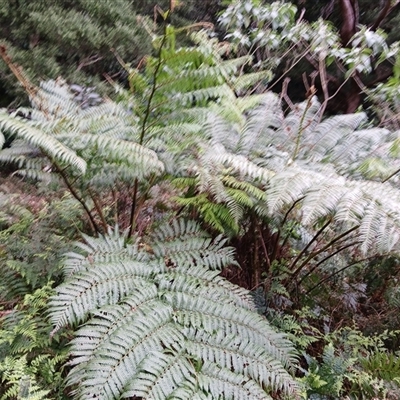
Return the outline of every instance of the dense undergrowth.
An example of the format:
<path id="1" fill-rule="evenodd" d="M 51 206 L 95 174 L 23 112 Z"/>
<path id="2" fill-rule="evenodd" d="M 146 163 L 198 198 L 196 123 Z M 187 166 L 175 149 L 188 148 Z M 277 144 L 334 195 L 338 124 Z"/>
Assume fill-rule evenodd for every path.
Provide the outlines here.
<path id="1" fill-rule="evenodd" d="M 400 247 L 399 132 L 390 124 L 374 125 L 363 112 L 326 117 L 327 97 L 320 103 L 311 91 L 303 102 L 293 105 L 286 96 L 265 90 L 273 75 L 272 61 L 280 53 L 275 45 L 262 42 L 271 52 L 270 62 L 253 65 L 254 59 L 238 39 L 260 40 L 232 15 L 234 5 L 222 16 L 243 32 L 231 31 L 230 42 L 221 42 L 196 26 L 178 31 L 166 23 L 168 12 L 157 10 L 163 31 L 152 32 L 154 51 L 138 69 L 125 64 L 130 88 L 129 92 L 114 83 L 116 102 L 81 87 L 79 92 L 62 79 L 44 81 L 39 88 L 29 84 L 31 107 L 0 111 L 1 173 L 0 208 L 0 259 L 3 277 L 0 283 L 0 399 L 271 399 L 373 399 L 397 399 L 400 393 L 398 256 Z M 348 66 L 348 77 L 369 68 L 364 57 L 349 59 L 352 53 L 340 46 L 335 33 L 323 25 L 296 24 L 294 8 L 289 5 L 256 8 L 235 5 L 244 13 L 264 12 L 256 29 L 281 37 L 282 52 L 290 48 L 299 34 L 304 42 L 309 32 L 326 30 L 326 42 L 321 35 L 309 35 L 309 56 L 318 58 L 322 75 L 328 53 Z M 357 37 L 363 52 L 391 61 L 390 48 L 361 41 L 361 32 Z M 193 46 L 180 47 L 176 37 L 190 31 Z M 281 13 L 272 29 L 268 21 L 274 11 Z M 17 77 L 26 88 L 26 78 L 17 68 Z"/>

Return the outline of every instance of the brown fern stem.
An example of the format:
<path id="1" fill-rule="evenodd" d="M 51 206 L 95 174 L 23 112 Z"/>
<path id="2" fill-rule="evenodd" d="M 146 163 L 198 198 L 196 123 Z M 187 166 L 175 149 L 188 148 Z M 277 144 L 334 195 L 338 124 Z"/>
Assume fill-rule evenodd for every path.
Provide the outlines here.
<path id="1" fill-rule="evenodd" d="M 318 238 L 324 231 L 332 221 L 330 217 L 327 222 L 320 228 L 314 236 L 300 252 L 291 264 L 289 268 L 289 270 L 293 270 L 296 265 L 310 247 Z M 298 269 L 297 269 L 291 274 L 296 275 Z M 303 265 L 299 266 L 302 267 L 302 266 Z"/>
<path id="2" fill-rule="evenodd" d="M 309 262 L 318 255 L 324 252 L 329 248 L 342 239 L 356 230 L 361 226 L 357 225 L 337 236 L 331 240 L 324 246 L 320 249 L 316 251 L 311 253 L 299 266 L 296 270 L 292 272 L 291 277 L 292 280 L 296 277 Z"/>
<path id="3" fill-rule="evenodd" d="M 357 240 L 359 241 L 354 241 L 343 246 L 339 248 L 335 251 L 327 256 L 317 263 L 304 274 L 300 280 L 297 285 L 301 285 L 304 280 L 310 275 L 321 265 L 334 256 L 347 248 L 357 245 L 361 243 L 361 241 Z"/>
<path id="4" fill-rule="evenodd" d="M 286 213 L 280 225 L 280 227 L 277 232 L 276 235 L 274 242 L 272 254 L 271 259 L 272 261 L 276 260 L 278 252 L 278 250 L 284 248 L 289 238 L 293 231 L 294 227 L 293 227 L 288 231 L 283 239 L 282 243 L 280 243 L 281 236 L 282 230 L 284 227 L 291 212 L 295 209 L 296 205 L 304 199 L 304 196 L 301 197 L 294 202 L 293 203 Z"/>
<path id="5" fill-rule="evenodd" d="M 305 293 L 305 296 L 309 295 L 310 293 L 316 289 L 325 282 L 329 280 L 340 273 L 351 267 L 356 264 L 373 259 L 377 257 L 375 254 L 374 256 L 368 257 L 360 260 L 360 259 L 357 260 L 334 272 L 325 278 L 320 281 Z"/>
<path id="6" fill-rule="evenodd" d="M 143 144 L 147 127 L 147 122 L 150 116 L 152 105 L 152 101 L 156 92 L 157 88 L 157 79 L 159 71 L 163 63 L 162 55 L 162 51 L 167 39 L 167 33 L 165 30 L 158 52 L 158 62 L 154 71 L 153 76 L 153 82 L 150 94 L 148 100 L 140 134 L 139 143 L 141 145 Z M 136 208 L 137 208 L 138 189 L 139 183 L 137 178 L 135 178 L 134 186 L 134 190 L 131 207 L 130 214 L 130 222 L 129 228 L 128 237 L 131 237 L 133 233 L 135 223 L 135 219 L 137 212 Z"/>
<path id="7" fill-rule="evenodd" d="M 107 232 L 107 229 L 108 225 L 105 219 L 105 218 L 101 205 L 98 200 L 98 198 L 88 187 L 88 192 L 90 197 L 92 200 L 98 216 L 99 216 L 104 232 Z"/>
<path id="8" fill-rule="evenodd" d="M 76 200 L 81 204 L 87 215 L 89 219 L 89 221 L 93 230 L 93 232 L 97 234 L 101 232 L 101 231 L 96 222 L 88 206 L 81 196 L 79 194 L 77 191 L 69 181 L 68 177 L 64 170 L 54 161 L 52 159 L 52 164 L 55 168 L 58 174 L 61 176 L 69 191 Z"/>
<path id="9" fill-rule="evenodd" d="M 133 233 L 134 227 L 135 217 L 136 209 L 136 205 L 138 193 L 138 178 L 136 178 L 135 177 L 133 194 L 131 206 L 129 228 L 128 237 L 131 237 Z"/>
<path id="10" fill-rule="evenodd" d="M 259 223 L 257 223 L 257 229 L 259 233 L 259 237 L 260 241 L 262 247 L 266 262 L 268 271 L 269 271 L 270 267 L 271 264 L 270 259 L 268 252 L 263 235 L 263 232 Z"/>
<path id="11" fill-rule="evenodd" d="M 375 31 L 379 28 L 384 19 L 386 18 L 391 11 L 393 7 L 391 7 L 392 0 L 386 0 L 384 5 L 375 21 L 374 22 L 371 27 L 372 30 Z"/>
<path id="12" fill-rule="evenodd" d="M 358 4 L 358 0 L 340 0 L 339 2 L 341 11 L 342 23 L 340 32 L 343 45 L 347 46 L 350 40 L 357 30 L 358 21 L 359 17 Z"/>

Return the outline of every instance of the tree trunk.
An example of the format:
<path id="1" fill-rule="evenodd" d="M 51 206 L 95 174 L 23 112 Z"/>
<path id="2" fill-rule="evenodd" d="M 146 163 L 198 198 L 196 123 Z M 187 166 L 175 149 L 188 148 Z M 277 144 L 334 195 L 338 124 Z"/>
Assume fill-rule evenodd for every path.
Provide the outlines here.
<path id="1" fill-rule="evenodd" d="M 343 46 L 349 47 L 351 46 L 350 42 L 352 37 L 356 34 L 357 30 L 357 26 L 359 22 L 359 13 L 358 0 L 339 0 L 340 9 L 342 18 L 342 24 L 340 31 L 341 39 Z M 353 77 L 350 82 L 350 89 L 346 97 L 347 101 L 346 109 L 346 113 L 352 113 L 356 111 L 359 106 L 361 102 L 361 97 L 360 88 L 356 81 Z M 355 72 L 355 73 L 359 79 L 359 73 Z"/>
<path id="2" fill-rule="evenodd" d="M 341 12 L 342 20 L 342 25 L 340 31 L 341 38 L 343 46 L 348 46 L 349 43 L 352 37 L 357 31 L 357 26 L 359 22 L 358 0 L 340 0 L 339 3 Z"/>

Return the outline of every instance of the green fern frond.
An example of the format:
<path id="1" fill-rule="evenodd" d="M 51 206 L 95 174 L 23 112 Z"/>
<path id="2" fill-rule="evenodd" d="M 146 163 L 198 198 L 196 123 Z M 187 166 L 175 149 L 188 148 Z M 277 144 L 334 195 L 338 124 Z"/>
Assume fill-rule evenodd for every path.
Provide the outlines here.
<path id="1" fill-rule="evenodd" d="M 182 122 L 176 121 L 177 122 L 172 122 L 166 126 L 153 127 L 147 130 L 147 138 L 146 143 L 149 148 L 160 150 L 166 150 L 173 151 L 175 146 L 182 150 L 191 143 L 197 143 L 196 136 L 200 134 L 202 127 L 197 121 Z M 186 144 L 182 147 L 182 140 Z"/>
<path id="2" fill-rule="evenodd" d="M 14 359 L 7 356 L 0 364 L 0 372 L 2 375 L 2 381 L 6 386 L 9 386 L 1 398 L 1 400 L 9 400 L 17 398 L 23 400 L 47 400 L 48 398 L 49 390 L 45 390 L 40 388 L 37 383 L 34 376 L 30 373 L 26 357 L 22 357 L 18 359 Z"/>
<path id="3" fill-rule="evenodd" d="M 250 89 L 258 85 L 259 85 L 261 81 L 265 85 L 271 81 L 273 77 L 272 71 L 268 70 L 263 71 L 248 73 L 241 75 L 233 79 L 233 86 L 235 91 L 239 92 Z"/>
<path id="4" fill-rule="evenodd" d="M 232 188 L 238 190 L 251 198 L 253 198 L 258 201 L 262 201 L 267 202 L 267 196 L 264 190 L 261 189 L 249 182 L 244 181 L 240 180 L 235 177 L 231 175 L 226 176 L 222 177 L 222 181 L 227 187 Z M 226 190 L 230 193 L 229 189 Z"/>
<path id="5" fill-rule="evenodd" d="M 2 266 L 2 283 L 0 284 L 1 292 L 1 298 L 5 300 L 10 300 L 14 298 L 22 298 L 30 291 L 30 287 L 24 278 L 20 276 L 20 271 L 16 270 L 17 262 L 14 263 L 8 262 Z"/>
<path id="6" fill-rule="evenodd" d="M 227 191 L 228 194 L 233 200 L 237 205 L 242 205 L 240 206 L 251 208 L 254 204 L 250 196 L 245 192 L 243 190 L 235 189 L 228 188 Z M 240 218 L 236 218 L 237 221 Z M 229 200 L 228 203 L 229 205 Z"/>
<path id="7" fill-rule="evenodd" d="M 400 377 L 400 359 L 393 354 L 381 351 L 377 351 L 367 355 L 364 359 L 361 359 L 361 363 L 364 368 L 369 371 L 375 376 L 388 382 L 392 381 Z"/>
<path id="8" fill-rule="evenodd" d="M 63 378 L 59 366 L 67 360 L 66 348 L 60 349 L 60 337 L 49 339 L 49 323 L 45 316 L 47 308 L 47 301 L 50 295 L 54 294 L 50 283 L 25 296 L 13 310 L 3 313 L 1 320 L 0 339 L 0 378 L 2 383 L 0 391 L 0 397 L 5 400 L 22 399 L 47 399 L 52 390 L 61 391 L 63 387 Z"/>
<path id="9" fill-rule="evenodd" d="M 227 233 L 238 232 L 239 227 L 235 220 L 235 213 L 231 213 L 231 209 L 227 205 L 215 203 L 209 200 L 206 194 L 202 194 L 194 197 L 176 198 L 177 203 L 185 207 L 198 211 L 203 219 L 208 224 L 214 229 L 222 233 Z M 232 209 L 234 212 L 235 203 L 232 203 Z"/>

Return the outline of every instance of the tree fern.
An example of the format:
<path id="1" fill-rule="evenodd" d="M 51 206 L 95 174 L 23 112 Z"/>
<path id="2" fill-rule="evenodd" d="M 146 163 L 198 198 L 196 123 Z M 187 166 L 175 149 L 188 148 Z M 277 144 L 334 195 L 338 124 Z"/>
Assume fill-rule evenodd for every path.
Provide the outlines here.
<path id="1" fill-rule="evenodd" d="M 138 100 L 145 104 L 151 102 L 152 110 L 151 117 L 140 105 L 137 109 L 139 118 L 150 117 L 161 125 L 175 117 L 177 109 L 189 108 L 193 106 L 206 106 L 212 101 L 231 95 L 231 89 L 236 85 L 239 92 L 248 89 L 258 79 L 266 79 L 269 74 L 263 73 L 255 73 L 240 80 L 242 74 L 240 70 L 246 65 L 251 63 L 251 57 L 247 56 L 226 60 L 223 55 L 228 49 L 215 39 L 210 39 L 209 31 L 203 30 L 192 32 L 190 36 L 195 45 L 191 47 L 176 47 L 176 35 L 179 31 L 167 25 L 163 36 L 155 38 L 154 45 L 158 52 L 158 57 L 147 59 L 145 74 L 141 74 L 135 69 L 130 70 L 130 85 Z M 190 25 L 186 30 L 190 32 Z"/>
<path id="2" fill-rule="evenodd" d="M 45 81 L 35 95 L 34 110 L 22 109 L 17 112 L 24 115 L 25 119 L 4 114 L 3 132 L 8 136 L 16 134 L 19 139 L 13 141 L 10 148 L 0 151 L 0 162 L 13 163 L 18 168 L 15 173 L 34 179 L 49 181 L 54 176 L 63 183 L 84 208 L 94 231 L 107 231 L 107 225 L 112 218 L 118 218 L 117 211 L 113 208 L 114 215 L 108 217 L 106 209 L 110 209 L 111 197 L 116 205 L 119 199 L 121 187 L 129 191 L 135 180 L 143 181 L 150 176 L 158 176 L 163 172 L 164 166 L 153 150 L 141 146 L 138 142 L 139 128 L 137 119 L 124 106 L 108 101 L 89 107 L 83 107 L 76 101 L 74 93 L 64 81 Z M 100 192 L 105 190 L 109 192 L 105 197 L 100 196 Z"/>
<path id="3" fill-rule="evenodd" d="M 398 133 L 370 126 L 364 113 L 332 117 L 321 121 L 321 106 L 314 97 L 296 106 L 285 116 L 281 109 L 278 96 L 271 93 L 237 98 L 232 95 L 223 95 L 218 102 L 192 113 L 195 129 L 186 132 L 181 143 L 173 142 L 169 148 L 169 125 L 163 127 L 164 137 L 158 140 L 158 148 L 171 149 L 174 183 L 183 192 L 176 200 L 191 215 L 198 215 L 207 227 L 244 241 L 247 233 L 264 231 L 268 235 L 257 244 L 263 267 L 253 258 L 256 265 L 247 269 L 260 269 L 260 274 L 271 273 L 270 264 L 278 257 L 282 257 L 279 246 L 289 244 L 299 250 L 297 255 L 278 260 L 290 266 L 291 282 L 308 278 L 319 267 L 339 265 L 360 257 L 367 257 L 398 251 L 400 235 L 397 180 L 398 162 L 396 150 L 398 142 Z M 293 222 L 306 233 L 299 241 L 291 231 L 282 237 L 287 224 Z M 342 250 L 346 250 L 340 263 L 336 262 Z M 259 279 L 248 284 L 253 287 L 262 283 Z M 181 145 L 185 146 L 184 157 L 180 157 Z M 389 172 L 383 168 L 391 164 Z M 379 181 L 390 179 L 390 183 Z"/>
<path id="4" fill-rule="evenodd" d="M 20 110 L 21 113 L 29 113 L 29 118 L 21 121 L 6 114 L 3 115 L 3 121 L 2 130 L 9 135 L 16 134 L 34 147 L 38 147 L 50 158 L 50 162 L 62 165 L 77 165 L 82 173 L 87 170 L 87 162 L 90 158 L 90 167 L 86 174 L 89 179 L 102 174 L 104 180 L 107 175 L 107 167 L 102 170 L 100 165 L 96 165 L 96 156 L 111 167 L 119 167 L 119 173 L 127 179 L 132 179 L 135 173 L 139 175 L 146 175 L 159 172 L 163 168 L 154 152 L 135 143 L 138 133 L 134 118 L 129 117 L 128 112 L 110 101 L 84 110 L 74 101 L 74 95 L 63 81 L 49 81 L 43 83 L 37 95 L 40 100 L 40 110 Z M 107 184 L 110 185 L 115 175 L 108 178 Z M 3 157 L 3 161 L 12 161 L 11 157 Z M 41 155 L 32 151 L 29 157 Z M 75 155 L 76 160 L 71 156 Z"/>
<path id="5" fill-rule="evenodd" d="M 240 70 L 251 61 L 249 57 L 241 57 L 224 61 L 226 46 L 222 46 L 205 31 L 196 32 L 191 35 L 196 47 L 176 47 L 175 40 L 176 32 L 172 26 L 166 26 L 163 36 L 153 36 L 157 57 L 147 57 L 144 73 L 128 68 L 130 85 L 134 94 L 125 106 L 101 99 L 97 95 L 95 104 L 89 107 L 79 99 L 85 90 L 81 87 L 76 91 L 77 84 L 69 86 L 60 79 L 42 83 L 40 88 L 31 93 L 33 109 L 21 109 L 16 112 L 26 118 L 20 121 L 13 116 L 5 115 L 9 121 L 5 134 L 9 136 L 18 128 L 19 135 L 24 142 L 14 142 L 11 148 L 0 151 L 0 161 L 18 165 L 18 174 L 35 179 L 46 179 L 46 172 L 56 173 L 84 208 L 93 230 L 106 232 L 108 223 L 119 219 L 118 209 L 121 197 L 131 196 L 131 209 L 129 221 L 123 221 L 123 226 L 130 225 L 130 235 L 151 187 L 164 171 L 175 174 L 177 165 L 175 157 L 184 158 L 183 148 L 185 143 L 190 145 L 188 152 L 196 141 L 194 133 L 201 129 L 199 118 L 200 111 L 196 109 L 195 115 L 190 116 L 191 105 L 208 106 L 212 100 L 235 96 L 230 88 L 235 86 Z M 78 172 L 71 167 L 78 162 L 60 152 L 61 147 L 75 154 L 84 163 Z M 247 79 L 237 83 L 238 90 L 242 91 L 256 80 L 256 73 Z M 208 205 L 211 222 L 215 213 L 223 215 L 223 207 Z M 34 149 L 24 153 L 27 141 Z M 101 198 L 100 191 L 108 190 L 105 200 Z M 43 161 L 43 155 L 48 157 L 48 164 Z M 112 213 L 107 211 L 114 206 Z"/>
<path id="6" fill-rule="evenodd" d="M 123 396 L 155 399 L 176 398 L 230 398 L 234 399 L 255 398 L 269 399 L 268 393 L 285 393 L 296 398 L 299 386 L 285 369 L 294 365 L 296 361 L 291 344 L 284 336 L 272 330 L 262 316 L 257 314 L 247 291 L 237 287 L 219 276 L 218 269 L 235 263 L 231 249 L 224 247 L 225 241 L 220 238 L 211 240 L 194 222 L 179 220 L 170 225 L 161 226 L 148 240 L 131 245 L 115 233 L 97 239 L 87 238 L 85 257 L 69 254 L 69 260 L 78 260 L 79 267 L 72 267 L 75 274 L 71 275 L 71 262 L 67 262 L 67 281 L 57 288 L 57 295 L 51 300 L 51 316 L 54 326 L 53 334 L 64 326 L 84 324 L 77 328 L 76 337 L 71 343 L 72 367 L 67 383 L 74 389 L 75 398 L 84 399 L 92 396 L 111 399 Z"/>

